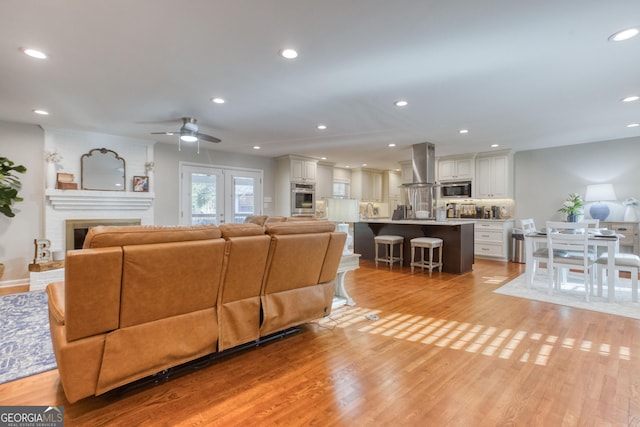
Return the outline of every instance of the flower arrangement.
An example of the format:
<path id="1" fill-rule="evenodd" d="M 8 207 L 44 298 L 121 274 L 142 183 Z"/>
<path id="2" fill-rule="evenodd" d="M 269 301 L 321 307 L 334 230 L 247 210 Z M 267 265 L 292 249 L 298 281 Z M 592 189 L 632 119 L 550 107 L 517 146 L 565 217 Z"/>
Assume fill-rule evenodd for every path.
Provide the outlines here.
<path id="1" fill-rule="evenodd" d="M 45 154 L 45 161 L 48 163 L 58 163 L 64 158 L 56 151 L 51 151 L 53 152 L 46 151 Z"/>
<path id="2" fill-rule="evenodd" d="M 560 212 L 562 212 L 568 215 L 577 215 L 582 214 L 582 208 L 584 204 L 582 197 L 576 193 L 571 193 L 568 197 L 563 203 L 563 207 L 557 210 Z"/>
<path id="3" fill-rule="evenodd" d="M 628 206 L 638 206 L 640 203 L 635 198 L 631 197 L 627 197 L 623 202 L 623 205 Z"/>

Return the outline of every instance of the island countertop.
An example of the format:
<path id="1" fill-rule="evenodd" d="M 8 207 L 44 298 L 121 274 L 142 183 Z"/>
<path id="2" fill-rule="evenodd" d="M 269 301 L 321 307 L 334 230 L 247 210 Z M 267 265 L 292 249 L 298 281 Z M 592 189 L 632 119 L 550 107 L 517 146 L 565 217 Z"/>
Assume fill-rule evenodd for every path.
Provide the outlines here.
<path id="1" fill-rule="evenodd" d="M 358 222 L 367 223 L 401 224 L 420 225 L 459 225 L 477 222 L 489 222 L 498 223 L 512 221 L 514 220 L 509 218 L 499 219 L 461 218 L 449 219 L 442 221 L 438 221 L 431 219 L 422 220 L 414 219 L 392 220 L 388 218 L 371 218 L 369 219 L 363 219 Z"/>
<path id="2" fill-rule="evenodd" d="M 442 226 L 447 225 L 449 226 L 454 225 L 458 225 L 467 224 L 468 221 L 451 220 L 443 221 L 429 220 L 409 219 L 397 220 L 393 220 L 386 218 L 381 218 L 379 219 L 373 218 L 369 219 L 365 219 L 358 221 L 365 223 L 372 223 L 395 224 L 420 225 L 437 225 Z"/>

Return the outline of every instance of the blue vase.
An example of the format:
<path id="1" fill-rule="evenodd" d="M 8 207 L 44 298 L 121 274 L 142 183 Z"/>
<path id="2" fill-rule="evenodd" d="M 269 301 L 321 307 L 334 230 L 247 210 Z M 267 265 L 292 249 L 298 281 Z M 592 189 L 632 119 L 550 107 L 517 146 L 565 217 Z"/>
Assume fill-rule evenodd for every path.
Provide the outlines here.
<path id="1" fill-rule="evenodd" d="M 568 214 L 567 217 L 567 222 L 577 222 L 577 215 L 573 214 Z"/>

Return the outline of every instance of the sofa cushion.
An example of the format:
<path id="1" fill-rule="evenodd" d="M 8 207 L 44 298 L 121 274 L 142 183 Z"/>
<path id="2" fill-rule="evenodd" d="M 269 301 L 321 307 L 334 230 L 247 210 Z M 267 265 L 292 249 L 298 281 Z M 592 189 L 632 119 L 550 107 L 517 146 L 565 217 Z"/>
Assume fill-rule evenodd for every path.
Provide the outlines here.
<path id="1" fill-rule="evenodd" d="M 332 222 L 314 220 L 312 221 L 300 221 L 273 223 L 266 223 L 266 230 L 267 234 L 274 235 L 301 234 L 334 232 L 335 226 Z"/>
<path id="2" fill-rule="evenodd" d="M 227 239 L 231 237 L 243 237 L 247 236 L 264 235 L 266 230 L 263 227 L 253 223 L 249 223 L 237 224 L 233 223 L 231 224 L 224 224 L 219 227 L 223 237 Z"/>
<path id="3" fill-rule="evenodd" d="M 199 226 L 99 226 L 91 228 L 87 234 L 82 249 L 117 246 L 138 245 L 199 240 L 213 239 L 221 237 L 221 232 L 216 225 L 201 225 Z"/>

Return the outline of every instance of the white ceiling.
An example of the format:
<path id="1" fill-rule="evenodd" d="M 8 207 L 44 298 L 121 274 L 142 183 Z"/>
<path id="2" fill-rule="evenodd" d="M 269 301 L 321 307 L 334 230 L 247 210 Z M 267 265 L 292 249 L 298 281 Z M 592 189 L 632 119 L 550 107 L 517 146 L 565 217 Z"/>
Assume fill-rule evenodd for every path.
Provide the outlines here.
<path id="1" fill-rule="evenodd" d="M 1 0 L 0 5 L 0 120 L 150 139 L 176 144 L 175 137 L 149 135 L 155 131 L 178 130 L 183 116 L 197 117 L 201 131 L 223 139 L 215 149 L 273 157 L 289 153 L 326 158 L 340 166 L 397 167 L 396 161 L 410 159 L 410 145 L 425 141 L 434 142 L 438 156 L 491 150 L 490 144 L 500 144 L 500 149 L 521 150 L 640 136 L 640 128 L 626 128 L 627 123 L 640 122 L 640 101 L 622 104 L 621 97 L 640 93 L 640 37 L 614 44 L 607 38 L 618 30 L 640 25 L 640 0 L 483 0 L 320 0 L 67 0 L 63 1 Z M 39 48 L 50 56 L 47 60 L 31 59 L 19 50 L 25 47 Z M 295 47 L 301 55 L 294 61 L 283 60 L 277 53 L 282 47 Z M 32 114 L 35 107 L 51 111 L 47 118 Z M 398 98 L 410 101 L 402 110 L 392 104 Z M 228 100 L 223 106 L 209 102 L 216 95 Z M 316 130 L 318 123 L 327 124 L 327 131 Z M 471 131 L 465 135 L 458 134 L 463 127 Z"/>

